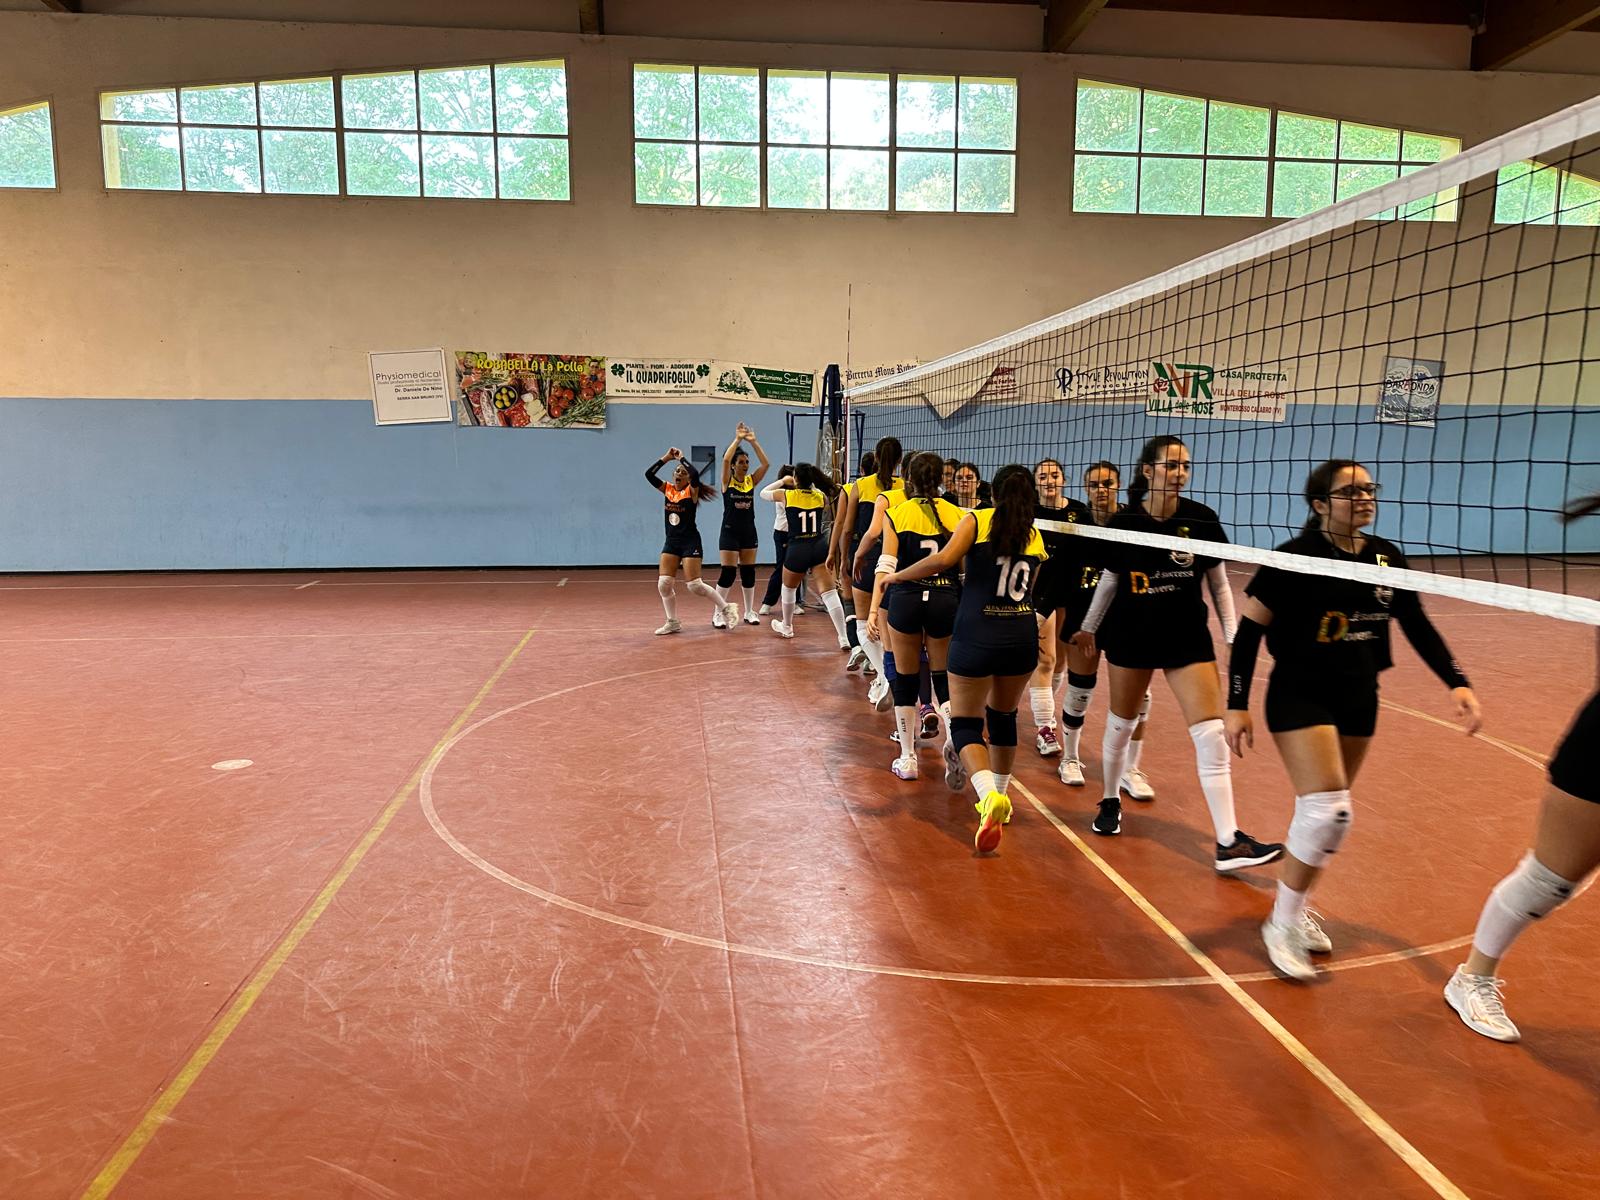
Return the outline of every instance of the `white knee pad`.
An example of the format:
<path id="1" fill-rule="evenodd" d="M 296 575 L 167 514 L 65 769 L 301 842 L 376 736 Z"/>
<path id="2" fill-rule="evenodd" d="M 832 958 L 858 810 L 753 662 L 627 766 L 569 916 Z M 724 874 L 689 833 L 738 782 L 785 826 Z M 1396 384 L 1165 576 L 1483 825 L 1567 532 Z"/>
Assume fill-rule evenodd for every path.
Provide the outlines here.
<path id="1" fill-rule="evenodd" d="M 1191 725 L 1188 731 L 1196 750 L 1197 769 L 1202 780 L 1211 776 L 1230 773 L 1229 753 L 1225 736 L 1225 727 L 1222 719 L 1212 719 Z"/>
<path id="2" fill-rule="evenodd" d="M 780 591 L 782 603 L 792 604 L 796 603 L 798 592 L 798 588 L 793 588 L 786 585 L 782 585 Z"/>
<path id="3" fill-rule="evenodd" d="M 1285 845 L 1291 855 L 1309 867 L 1322 868 L 1330 857 L 1338 850 L 1349 830 L 1353 814 L 1350 792 L 1346 790 L 1299 794 L 1295 799 L 1295 814 L 1290 824 Z"/>
<path id="4" fill-rule="evenodd" d="M 658 591 L 661 596 L 666 597 L 672 597 L 675 593 L 674 577 L 664 575 L 658 576 Z"/>
<path id="5" fill-rule="evenodd" d="M 1577 889 L 1576 884 L 1557 875 L 1538 861 L 1530 850 L 1522 859 L 1515 870 L 1498 884 L 1491 893 L 1492 897 L 1516 917 L 1523 919 L 1538 919 L 1544 917 L 1571 898 Z"/>
<path id="6" fill-rule="evenodd" d="M 1124 751 L 1130 741 L 1137 724 L 1137 718 L 1123 718 L 1112 712 L 1108 712 L 1105 730 L 1103 736 L 1104 747 L 1114 747 L 1120 751 Z"/>
<path id="7" fill-rule="evenodd" d="M 1152 692 L 1147 689 L 1140 708 L 1137 715 L 1138 721 L 1142 724 L 1147 721 L 1152 705 Z"/>

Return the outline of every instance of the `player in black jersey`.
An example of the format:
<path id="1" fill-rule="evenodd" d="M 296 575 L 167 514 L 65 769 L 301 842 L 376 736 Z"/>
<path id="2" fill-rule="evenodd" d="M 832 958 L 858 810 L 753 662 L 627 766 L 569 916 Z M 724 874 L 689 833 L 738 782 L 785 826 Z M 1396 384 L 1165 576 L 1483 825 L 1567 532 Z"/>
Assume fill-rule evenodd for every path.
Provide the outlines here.
<path id="1" fill-rule="evenodd" d="M 755 610 L 755 565 L 758 543 L 755 508 L 756 491 L 771 465 L 752 430 L 741 422 L 723 456 L 722 475 L 724 510 L 719 542 L 721 569 L 716 590 L 719 606 L 712 619 L 716 627 L 735 628 L 739 619 L 739 607 L 728 598 L 736 576 L 740 582 L 744 599 L 744 621 L 757 626 L 761 621 Z M 759 458 L 759 467 L 752 473 L 749 469 L 750 455 L 740 447 L 746 441 Z"/>
<path id="2" fill-rule="evenodd" d="M 953 745 L 977 793 L 980 825 L 974 840 L 979 853 L 995 850 L 1012 809 L 1007 792 L 1017 744 L 1016 707 L 1038 661 L 1037 618 L 1030 598 L 1038 570 L 1048 556 L 1033 522 L 1036 496 L 1031 473 L 1025 466 L 1009 465 L 997 472 L 994 486 L 995 508 L 966 513 L 945 548 L 889 575 L 889 584 L 921 579 L 954 569 L 965 558 L 965 571 L 950 649 L 951 725 Z M 985 717 L 988 729 L 988 746 L 984 741 Z"/>
<path id="3" fill-rule="evenodd" d="M 680 632 L 681 624 L 676 617 L 675 577 L 681 563 L 690 592 L 716 600 L 716 592 L 701 579 L 703 552 L 696 521 L 698 503 L 716 496 L 716 490 L 701 482 L 698 473 L 675 446 L 646 470 L 645 477 L 665 498 L 664 512 L 666 536 L 659 563 L 658 590 L 666 617 L 665 623 L 655 631 L 658 636 Z M 664 483 L 657 474 L 669 461 L 677 464 L 671 483 Z"/>
<path id="4" fill-rule="evenodd" d="M 1034 604 L 1040 617 L 1039 638 L 1039 662 L 1029 686 L 1030 704 L 1036 727 L 1036 748 L 1042 757 L 1061 754 L 1055 723 L 1055 693 L 1060 683 L 1057 647 L 1060 613 L 1077 581 L 1074 576 L 1078 561 L 1085 549 L 1084 540 L 1073 537 L 1071 526 L 1093 519 L 1085 505 L 1064 495 L 1065 473 L 1060 461 L 1046 457 L 1033 468 L 1037 498 L 1034 527 L 1039 530 L 1049 556 L 1042 568 L 1034 592 Z"/>
<path id="5" fill-rule="evenodd" d="M 970 511 L 991 506 L 989 502 L 980 499 L 981 472 L 975 464 L 965 461 L 957 468 L 953 480 L 953 493 L 948 497 L 951 501 L 964 510 Z"/>
<path id="6" fill-rule="evenodd" d="M 773 630 L 785 639 L 794 637 L 793 621 L 798 589 L 808 572 L 814 573 L 824 606 L 835 627 L 841 649 L 848 649 L 842 604 L 826 563 L 829 543 L 823 519 L 831 499 L 837 495 L 837 488 L 823 471 L 812 463 L 799 463 L 791 475 L 779 479 L 762 490 L 761 499 L 780 500 L 785 504 L 788 529 L 780 597 L 780 616 L 771 622 Z"/>
<path id="7" fill-rule="evenodd" d="M 1237 827 L 1220 685 L 1201 585 L 1206 581 L 1227 641 L 1233 641 L 1233 600 L 1222 561 L 1185 549 L 1164 550 L 1107 542 L 1101 548 L 1103 567 L 1094 600 L 1072 642 L 1088 653 L 1102 646 L 1110 668 L 1110 708 L 1102 748 L 1104 797 L 1091 827 L 1096 834 L 1117 835 L 1122 827 L 1119 785 L 1140 706 L 1156 669 L 1164 673 L 1184 715 L 1195 747 L 1199 779 L 1216 833 L 1215 870 L 1224 873 L 1273 861 L 1284 853 L 1281 845 L 1256 841 Z M 1198 548 L 1206 542 L 1224 543 L 1228 540 L 1216 512 L 1181 495 L 1190 473 L 1190 453 L 1180 438 L 1164 435 L 1150 439 L 1141 451 L 1138 477 L 1129 492 L 1130 505 L 1108 520 L 1106 528 L 1188 539 Z"/>
<path id="8" fill-rule="evenodd" d="M 1330 952 L 1332 943 L 1307 905 L 1307 894 L 1349 831 L 1352 814 L 1350 790 L 1367 753 L 1378 715 L 1378 675 L 1392 665 L 1389 646 L 1391 617 L 1397 621 L 1421 657 L 1452 692 L 1467 734 L 1481 725 L 1475 695 L 1414 593 L 1389 586 L 1261 567 L 1249 584 L 1230 661 L 1227 736 L 1235 755 L 1254 742 L 1248 703 L 1256 656 L 1263 634 L 1274 659 L 1265 706 L 1266 720 L 1297 796 L 1274 908 L 1262 931 L 1272 965 L 1290 979 L 1307 980 L 1316 977 L 1309 954 Z M 1362 532 L 1376 517 L 1378 488 L 1365 467 L 1349 459 L 1326 461 L 1308 476 L 1304 492 L 1311 514 L 1301 534 L 1276 549 L 1308 557 L 1405 569 L 1406 558 L 1395 544 Z"/>
<path id="9" fill-rule="evenodd" d="M 1516 868 L 1493 888 L 1482 910 L 1467 961 L 1456 969 L 1445 989 L 1445 999 L 1471 1029 L 1487 1037 L 1506 1042 L 1518 1041 L 1521 1034 L 1505 1013 L 1496 971 L 1502 958 L 1530 923 L 1547 915 L 1579 893 L 1600 865 L 1600 665 L 1597 661 L 1597 689 L 1575 716 L 1549 763 L 1548 778 L 1533 843 Z M 1565 522 L 1600 511 L 1600 494 L 1570 504 L 1563 516 Z"/>
<path id="10" fill-rule="evenodd" d="M 864 644 L 860 636 L 860 620 L 864 620 L 872 601 L 873 575 L 869 564 L 864 571 L 854 569 L 853 564 L 862 536 L 874 520 L 876 497 L 902 487 L 899 473 L 903 449 L 898 439 L 891 436 L 879 439 L 873 451 L 874 467 L 840 490 L 829 550 L 829 567 L 837 579 L 850 579 L 852 611 L 846 618 L 846 636 L 850 651 L 845 668 L 847 672 L 859 670 L 869 662 L 875 673 L 882 674 L 882 664 L 876 644 Z"/>
<path id="11" fill-rule="evenodd" d="M 937 454 L 923 453 L 912 457 L 906 473 L 906 497 L 889 509 L 882 531 L 882 552 L 877 561 L 875 585 L 867 612 L 865 645 L 887 642 L 898 663 L 918 663 L 926 645 L 932 693 L 945 722 L 946 783 L 956 792 L 965 785 L 965 777 L 951 740 L 947 657 L 960 591 L 954 568 L 910 583 L 886 584 L 889 575 L 943 549 L 962 520 L 961 510 L 939 497 L 942 462 Z M 891 685 L 900 753 L 890 768 L 899 779 L 917 779 L 918 693 L 920 672 L 897 674 Z"/>

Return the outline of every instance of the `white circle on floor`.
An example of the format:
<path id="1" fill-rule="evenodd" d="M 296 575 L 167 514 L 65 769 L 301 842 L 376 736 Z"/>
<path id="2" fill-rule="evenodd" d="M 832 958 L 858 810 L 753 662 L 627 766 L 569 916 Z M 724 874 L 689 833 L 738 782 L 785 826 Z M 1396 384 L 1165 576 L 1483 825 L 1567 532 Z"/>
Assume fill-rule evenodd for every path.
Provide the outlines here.
<path id="1" fill-rule="evenodd" d="M 212 769 L 219 771 L 232 771 L 247 768 L 253 765 L 253 761 L 248 759 L 229 759 L 212 764 Z"/>

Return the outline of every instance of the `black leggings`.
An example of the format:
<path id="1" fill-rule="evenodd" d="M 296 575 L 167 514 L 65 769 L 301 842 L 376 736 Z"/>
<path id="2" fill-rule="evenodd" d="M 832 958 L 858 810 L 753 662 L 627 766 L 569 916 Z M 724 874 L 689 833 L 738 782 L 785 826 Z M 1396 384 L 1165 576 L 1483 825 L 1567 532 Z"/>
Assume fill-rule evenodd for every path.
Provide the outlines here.
<path id="1" fill-rule="evenodd" d="M 774 530 L 776 565 L 767 586 L 764 598 L 762 602 L 764 606 L 773 606 L 779 602 L 783 568 L 788 540 L 788 533 L 784 530 Z"/>

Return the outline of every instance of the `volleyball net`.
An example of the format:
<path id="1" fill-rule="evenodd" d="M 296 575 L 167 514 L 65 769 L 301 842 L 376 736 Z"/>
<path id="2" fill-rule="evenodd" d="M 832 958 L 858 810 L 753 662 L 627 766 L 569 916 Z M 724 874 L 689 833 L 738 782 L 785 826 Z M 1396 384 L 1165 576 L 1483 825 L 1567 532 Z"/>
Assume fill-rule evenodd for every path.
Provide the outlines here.
<path id="1" fill-rule="evenodd" d="M 1567 502 L 1600 489 L 1600 98 L 1558 112 L 1427 168 L 1398 167 L 1392 181 L 1046 319 L 848 392 L 852 460 L 881 436 L 894 435 L 907 448 L 975 464 L 985 479 L 1005 464 L 1058 459 L 1077 497 L 1086 467 L 1103 460 L 1118 464 L 1126 488 L 1142 445 L 1157 433 L 1183 437 L 1194 461 L 1187 493 L 1218 511 L 1235 542 L 1228 557 L 1322 574 L 1330 563 L 1274 553 L 1305 521 L 1302 487 L 1311 469 L 1331 457 L 1361 461 L 1382 488 L 1374 532 L 1401 544 L 1417 569 L 1407 573 L 1350 563 L 1345 574 L 1600 625 L 1600 518 L 1566 524 L 1559 519 Z M 1177 550 L 1177 540 L 1090 530 L 1090 536 L 1121 537 Z"/>

